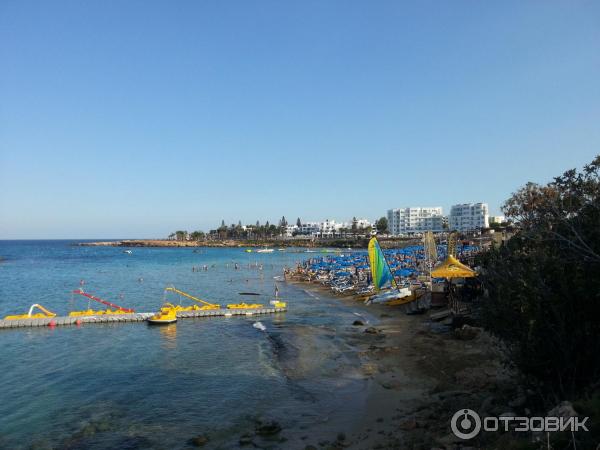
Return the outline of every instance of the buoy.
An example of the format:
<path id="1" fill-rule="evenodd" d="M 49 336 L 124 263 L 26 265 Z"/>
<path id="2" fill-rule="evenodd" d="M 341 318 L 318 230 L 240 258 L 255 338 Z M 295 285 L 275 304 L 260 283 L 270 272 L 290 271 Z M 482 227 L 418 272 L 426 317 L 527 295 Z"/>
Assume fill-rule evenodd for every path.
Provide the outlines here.
<path id="1" fill-rule="evenodd" d="M 51 320 L 48 324 L 49 327 L 54 328 L 56 326 L 56 322 L 53 320 Z"/>
<path id="2" fill-rule="evenodd" d="M 75 321 L 77 322 L 75 322 L 77 326 L 81 326 L 82 322 L 79 318 L 78 320 Z"/>

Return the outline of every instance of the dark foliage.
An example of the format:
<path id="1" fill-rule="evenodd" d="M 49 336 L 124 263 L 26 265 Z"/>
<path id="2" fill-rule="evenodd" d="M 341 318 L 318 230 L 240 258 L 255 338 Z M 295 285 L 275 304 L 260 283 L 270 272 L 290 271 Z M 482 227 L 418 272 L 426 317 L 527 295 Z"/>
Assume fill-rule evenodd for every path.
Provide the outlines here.
<path id="1" fill-rule="evenodd" d="M 483 268 L 482 280 L 490 296 L 482 305 L 482 319 L 486 327 L 509 345 L 516 366 L 536 383 L 550 401 L 585 393 L 600 381 L 600 156 L 580 172 L 570 170 L 547 185 L 528 184 L 513 195 L 503 207 L 505 213 L 520 229 L 504 246 L 483 254 L 481 263 Z"/>

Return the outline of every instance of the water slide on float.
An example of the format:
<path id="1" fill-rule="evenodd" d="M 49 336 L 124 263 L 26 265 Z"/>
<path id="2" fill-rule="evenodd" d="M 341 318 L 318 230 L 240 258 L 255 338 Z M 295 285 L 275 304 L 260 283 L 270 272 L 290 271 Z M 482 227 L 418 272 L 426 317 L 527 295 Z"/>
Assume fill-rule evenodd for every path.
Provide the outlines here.
<path id="1" fill-rule="evenodd" d="M 92 300 L 110 307 L 114 308 L 112 311 L 109 307 L 105 310 L 95 310 L 91 309 L 88 303 L 88 309 L 83 311 L 73 311 L 69 313 L 70 317 L 88 316 L 105 315 L 109 315 L 130 314 L 135 312 L 135 310 L 127 308 L 122 307 L 113 303 L 109 302 L 90 294 L 85 292 L 81 289 L 72 291 L 72 294 L 80 295 Z"/>
<path id="2" fill-rule="evenodd" d="M 56 314 L 50 311 L 39 304 L 33 304 L 30 308 L 27 314 L 17 315 L 10 315 L 5 317 L 4 320 L 15 320 L 23 319 L 46 318 L 51 318 L 56 316 Z M 33 314 L 33 310 L 36 308 L 43 312 L 39 313 Z"/>
<path id="3" fill-rule="evenodd" d="M 173 286 L 165 288 L 165 294 L 168 292 L 173 292 L 202 304 L 203 306 L 194 305 L 186 307 L 179 305 L 173 307 L 178 311 L 185 311 L 208 310 L 216 310 L 221 308 L 221 306 L 217 304 L 210 303 L 206 301 L 178 289 Z"/>
<path id="4" fill-rule="evenodd" d="M 165 289 L 165 292 L 169 291 L 174 292 L 178 294 L 203 304 L 202 308 L 197 305 L 195 305 L 188 307 L 184 307 L 179 305 L 175 307 L 177 311 L 184 311 L 207 310 L 216 310 L 221 309 L 221 306 L 217 304 L 213 304 L 182 291 L 172 286 Z M 228 304 L 226 309 L 255 309 L 265 307 L 261 304 L 252 304 L 240 303 L 238 304 Z"/>

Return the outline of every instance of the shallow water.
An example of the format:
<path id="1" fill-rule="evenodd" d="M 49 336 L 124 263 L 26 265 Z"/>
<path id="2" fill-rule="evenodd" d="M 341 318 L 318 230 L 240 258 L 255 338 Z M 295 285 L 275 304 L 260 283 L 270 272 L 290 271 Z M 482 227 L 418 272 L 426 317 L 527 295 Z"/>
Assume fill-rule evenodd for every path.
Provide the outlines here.
<path id="1" fill-rule="evenodd" d="M 149 327 L 144 323 L 92 324 L 70 327 L 0 330 L 0 447 L 27 448 L 32 444 L 42 448 L 185 448 L 190 437 L 208 432 L 211 446 L 229 447 L 260 417 L 275 418 L 282 423 L 288 442 L 321 429 L 350 423 L 363 398 L 365 385 L 339 333 L 356 319 L 352 307 L 322 295 L 310 295 L 301 287 L 278 282 L 280 297 L 288 301 L 289 312 L 257 318 L 236 317 L 187 319 L 166 327 Z M 80 287 L 102 298 L 142 312 L 153 311 L 165 300 L 164 289 L 168 284 L 219 304 L 245 301 L 267 304 L 274 292 L 274 277 L 307 255 L 284 252 L 268 254 L 245 253 L 242 249 L 202 249 L 199 254 L 188 248 L 134 248 L 131 255 L 113 247 L 79 247 L 68 241 L 0 241 L 0 316 L 26 312 L 31 303 L 39 303 L 60 315 L 88 308 L 88 299 L 69 293 Z M 251 326 L 257 319 L 267 327 L 265 332 Z M 261 296 L 242 297 L 237 292 L 259 292 Z M 192 272 L 192 267 L 208 266 L 208 271 Z M 179 301 L 178 296 L 169 293 L 168 300 Z"/>

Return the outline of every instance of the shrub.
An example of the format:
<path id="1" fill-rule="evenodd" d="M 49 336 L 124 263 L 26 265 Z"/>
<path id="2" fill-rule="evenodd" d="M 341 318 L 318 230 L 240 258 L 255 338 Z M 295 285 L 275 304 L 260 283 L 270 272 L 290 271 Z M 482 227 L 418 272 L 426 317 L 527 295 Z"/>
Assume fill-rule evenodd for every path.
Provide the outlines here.
<path id="1" fill-rule="evenodd" d="M 600 378 L 600 155 L 580 173 L 572 169 L 545 186 L 530 183 L 515 193 L 503 206 L 504 212 L 520 229 L 504 246 L 481 255 L 482 280 L 490 297 L 482 304 L 482 321 L 489 330 L 507 343 L 515 363 L 524 374 L 534 380 L 551 401 L 582 393 Z"/>

